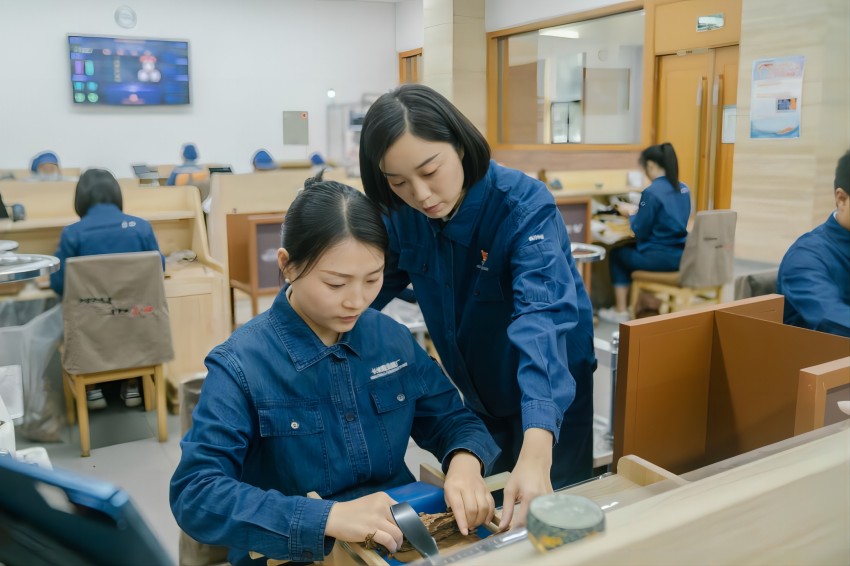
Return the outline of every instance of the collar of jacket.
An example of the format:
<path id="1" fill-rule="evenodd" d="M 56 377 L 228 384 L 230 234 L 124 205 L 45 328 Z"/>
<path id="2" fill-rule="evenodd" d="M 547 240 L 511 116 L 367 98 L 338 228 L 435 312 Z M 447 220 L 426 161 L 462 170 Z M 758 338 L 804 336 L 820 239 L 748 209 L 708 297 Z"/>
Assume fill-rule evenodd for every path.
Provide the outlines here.
<path id="1" fill-rule="evenodd" d="M 270 310 L 269 319 L 275 331 L 293 362 L 297 371 L 301 371 L 331 355 L 340 358 L 345 357 L 341 350 L 346 349 L 360 358 L 362 336 L 360 331 L 361 321 L 357 322 L 352 330 L 342 335 L 337 343 L 331 346 L 326 346 L 292 307 L 288 300 L 284 287 L 277 295 Z"/>
<path id="2" fill-rule="evenodd" d="M 843 249 L 846 255 L 850 256 L 850 232 L 838 223 L 834 212 L 829 215 L 824 227 L 826 234 L 839 245 L 840 249 Z"/>
<path id="3" fill-rule="evenodd" d="M 485 176 L 468 188 L 459 208 L 453 217 L 448 222 L 444 222 L 440 219 L 429 221 L 430 225 L 435 235 L 440 232 L 449 239 L 464 246 L 469 246 L 473 233 L 473 228 L 477 222 L 493 176 L 493 167 L 492 162 Z"/>

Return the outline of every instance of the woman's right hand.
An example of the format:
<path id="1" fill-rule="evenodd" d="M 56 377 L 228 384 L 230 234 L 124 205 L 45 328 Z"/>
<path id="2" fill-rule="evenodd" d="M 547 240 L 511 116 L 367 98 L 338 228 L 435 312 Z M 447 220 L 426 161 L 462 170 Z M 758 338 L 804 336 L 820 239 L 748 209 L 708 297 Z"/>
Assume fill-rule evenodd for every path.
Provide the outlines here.
<path id="1" fill-rule="evenodd" d="M 372 541 L 385 547 L 390 553 L 394 553 L 402 546 L 403 536 L 392 515 L 390 507 L 397 502 L 384 492 L 377 492 L 370 495 L 346 502 L 336 502 L 332 505 L 325 528 L 325 535 L 347 542 L 364 542 L 370 535 Z"/>

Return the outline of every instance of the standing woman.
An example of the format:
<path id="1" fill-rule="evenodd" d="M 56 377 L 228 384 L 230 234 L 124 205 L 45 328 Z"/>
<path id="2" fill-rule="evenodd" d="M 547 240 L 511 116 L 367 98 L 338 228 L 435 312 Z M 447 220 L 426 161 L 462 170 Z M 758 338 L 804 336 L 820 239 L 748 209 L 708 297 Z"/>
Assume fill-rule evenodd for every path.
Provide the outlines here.
<path id="1" fill-rule="evenodd" d="M 598 313 L 602 319 L 617 323 L 629 320 L 628 305 L 628 293 L 632 273 L 638 270 L 660 272 L 673 272 L 678 270 L 687 235 L 687 225 L 691 210 L 691 200 L 689 188 L 679 181 L 677 156 L 670 142 L 645 148 L 640 155 L 639 163 L 652 183 L 642 193 L 640 203 L 638 207 L 621 205 L 618 209 L 621 214 L 630 217 L 630 225 L 637 241 L 633 244 L 613 249 L 610 256 L 611 279 L 614 287 L 616 304 L 614 308 L 600 309 Z"/>
<path id="2" fill-rule="evenodd" d="M 502 450 L 493 472 L 513 471 L 505 489 L 505 501 L 522 501 L 514 524 L 523 524 L 531 498 L 592 476 L 592 377 L 595 366 L 591 304 L 573 260 L 564 222 L 548 189 L 539 181 L 490 161 L 490 148 L 482 135 L 464 115 L 438 92 L 421 85 L 405 85 L 380 97 L 368 110 L 361 133 L 360 166 L 366 195 L 383 207 L 390 240 L 382 291 L 373 305 L 380 308 L 411 283 L 442 362 L 469 407 L 480 416 Z M 514 506 L 506 504 L 501 527 L 511 524 Z"/>

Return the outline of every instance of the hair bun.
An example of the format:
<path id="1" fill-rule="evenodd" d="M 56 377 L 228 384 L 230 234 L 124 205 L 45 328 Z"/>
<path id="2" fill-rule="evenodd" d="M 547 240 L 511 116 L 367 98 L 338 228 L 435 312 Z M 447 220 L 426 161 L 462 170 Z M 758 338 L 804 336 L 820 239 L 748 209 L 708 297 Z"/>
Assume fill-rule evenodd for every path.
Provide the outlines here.
<path id="1" fill-rule="evenodd" d="M 317 184 L 324 182 L 323 175 L 326 169 L 322 168 L 316 175 L 305 180 L 303 189 L 307 189 Z"/>

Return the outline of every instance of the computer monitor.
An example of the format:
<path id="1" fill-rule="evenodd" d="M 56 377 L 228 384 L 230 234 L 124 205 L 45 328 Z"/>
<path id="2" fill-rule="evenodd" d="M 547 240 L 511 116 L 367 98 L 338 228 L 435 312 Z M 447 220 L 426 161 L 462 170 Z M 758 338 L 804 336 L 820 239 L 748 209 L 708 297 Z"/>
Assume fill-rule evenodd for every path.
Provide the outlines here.
<path id="1" fill-rule="evenodd" d="M 174 563 L 144 520 L 125 491 L 106 482 L 60 470 L 50 470 L 16 460 L 7 454 L 0 457 L 0 563 L 9 566 L 24 565 L 28 566 L 58 564 L 87 566 L 101 564 L 149 565 Z"/>
<path id="2" fill-rule="evenodd" d="M 159 174 L 157 170 L 145 164 L 133 164 L 132 167 L 137 178 L 142 179 L 155 179 L 159 178 Z"/>
<path id="3" fill-rule="evenodd" d="M 229 166 L 224 166 L 220 167 L 208 167 L 210 175 L 220 173 L 231 173 L 233 172 L 231 167 Z"/>

